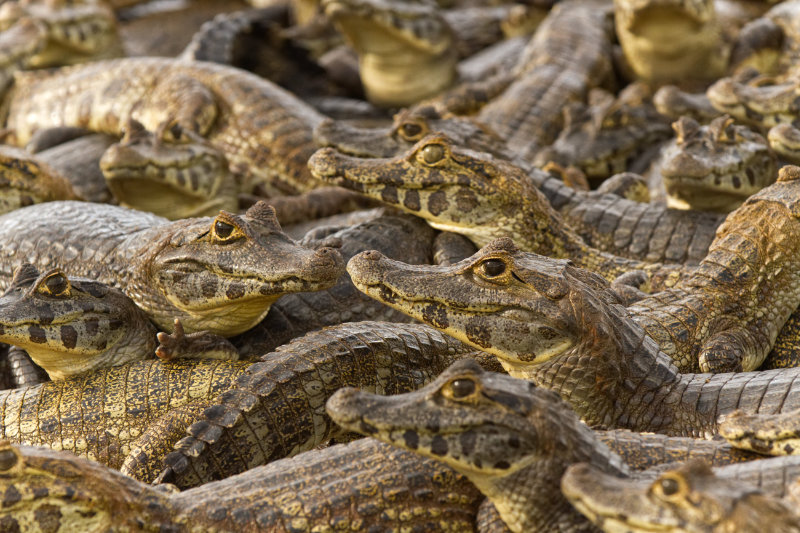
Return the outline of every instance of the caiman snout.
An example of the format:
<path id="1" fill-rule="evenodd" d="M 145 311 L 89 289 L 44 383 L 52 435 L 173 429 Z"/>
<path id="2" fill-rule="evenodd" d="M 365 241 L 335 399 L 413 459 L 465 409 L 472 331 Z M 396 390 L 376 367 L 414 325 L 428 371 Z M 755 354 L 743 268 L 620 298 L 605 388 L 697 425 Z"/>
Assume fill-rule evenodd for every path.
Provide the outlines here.
<path id="1" fill-rule="evenodd" d="M 307 270 L 314 273 L 316 278 L 327 279 L 336 279 L 344 273 L 344 262 L 342 257 L 336 249 L 329 247 L 322 247 L 313 251 L 306 263 Z"/>
<path id="2" fill-rule="evenodd" d="M 331 178 L 337 176 L 337 167 L 335 158 L 336 152 L 333 148 L 321 148 L 314 153 L 308 160 L 308 166 L 312 174 L 319 179 L 326 177 Z"/>
<path id="3" fill-rule="evenodd" d="M 379 264 L 386 257 L 381 253 L 374 250 L 363 252 L 352 257 L 346 266 L 348 272 L 356 283 L 360 282 L 368 284 L 382 280 L 382 271 Z"/>

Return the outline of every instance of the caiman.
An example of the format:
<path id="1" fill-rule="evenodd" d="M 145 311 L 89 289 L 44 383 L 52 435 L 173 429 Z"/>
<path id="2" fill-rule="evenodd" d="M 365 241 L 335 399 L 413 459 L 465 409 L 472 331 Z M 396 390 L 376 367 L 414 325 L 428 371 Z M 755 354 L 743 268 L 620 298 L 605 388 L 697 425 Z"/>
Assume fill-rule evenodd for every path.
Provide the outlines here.
<path id="1" fill-rule="evenodd" d="M 0 512 L 0 531 L 46 531 L 64 533 L 79 531 L 90 533 L 144 531 L 179 533 L 220 532 L 238 533 L 261 532 L 287 533 L 337 531 L 391 531 L 462 532 L 475 531 L 475 516 L 482 497 L 477 489 L 463 477 L 441 464 L 370 439 L 314 451 L 183 492 L 147 485 L 98 464 L 70 454 L 36 447 L 0 444 L 0 490 L 5 496 L 5 504 Z"/>
<path id="2" fill-rule="evenodd" d="M 53 127 L 74 126 L 121 137 L 126 126 L 134 119 L 165 142 L 187 143 L 197 134 L 224 155 L 241 192 L 252 192 L 255 188 L 268 195 L 293 194 L 314 188 L 318 184 L 308 172 L 306 161 L 315 148 L 311 131 L 324 117 L 290 93 L 255 75 L 233 67 L 201 62 L 191 62 L 165 58 L 127 58 L 62 68 L 44 73 L 18 73 L 10 93 L 4 101 L 2 115 L 9 133 L 5 142 L 24 146 L 36 131 Z"/>
<path id="3" fill-rule="evenodd" d="M 443 462 L 469 478 L 494 505 L 507 526 L 514 532 L 541 531 L 591 531 L 587 523 L 569 504 L 556 488 L 566 468 L 578 462 L 589 462 L 605 473 L 618 476 L 651 476 L 636 473 L 602 441 L 602 437 L 583 424 L 572 410 L 553 392 L 536 387 L 530 382 L 483 370 L 472 361 L 461 361 L 453 365 L 430 384 L 418 391 L 394 396 L 384 397 L 349 388 L 338 391 L 328 402 L 327 409 L 332 418 L 343 427 Z M 779 478 L 769 489 L 782 490 L 780 475 L 800 472 L 800 461 L 794 458 L 765 468 L 763 460 L 719 469 L 730 476 L 755 479 L 770 472 Z"/>
<path id="4" fill-rule="evenodd" d="M 171 332 L 174 318 L 179 318 L 189 333 L 204 330 L 224 336 L 233 336 L 257 324 L 267 313 L 270 305 L 282 294 L 326 288 L 334 284 L 342 272 L 342 259 L 334 249 L 324 247 L 314 250 L 300 246 L 283 233 L 271 207 L 258 203 L 241 216 L 221 211 L 215 218 L 197 218 L 170 222 L 160 217 L 120 207 L 76 202 L 50 202 L 24 208 L 0 217 L 0 256 L 3 262 L 0 284 L 7 286 L 13 269 L 26 260 L 40 268 L 62 268 L 67 275 L 86 277 L 120 288 L 163 330 Z"/>
<path id="5" fill-rule="evenodd" d="M 717 17 L 714 0 L 614 0 L 615 28 L 626 62 L 637 78 L 655 84 L 668 82 L 705 81 L 713 80 L 723 75 L 727 67 L 730 53 L 730 41 L 726 42 L 721 25 Z"/>
<path id="6" fill-rule="evenodd" d="M 690 270 L 686 267 L 657 265 L 623 258 L 590 248 L 565 222 L 524 172 L 507 162 L 455 146 L 445 136 L 432 134 L 425 137 L 406 153 L 390 159 L 366 159 L 344 155 L 330 148 L 319 149 L 309 161 L 310 170 L 322 180 L 351 189 L 425 219 L 435 228 L 464 235 L 480 247 L 496 238 L 506 236 L 513 238 L 522 249 L 554 257 L 569 257 L 579 265 L 597 271 L 612 280 L 631 269 L 647 272 L 650 289 L 655 290 L 672 285 Z"/>
<path id="7" fill-rule="evenodd" d="M 777 162 L 764 137 L 745 126 L 735 124 L 731 117 L 723 115 L 704 127 L 690 118 L 682 118 L 673 124 L 676 134 L 675 142 L 664 149 L 660 170 L 669 205 L 676 208 L 726 212 L 732 211 L 750 196 L 775 181 Z"/>
<path id="8" fill-rule="evenodd" d="M 118 366 L 131 361 L 154 356 L 156 345 L 156 331 L 145 314 L 126 296 L 119 290 L 94 281 L 67 277 L 60 269 L 52 269 L 41 274 L 31 264 L 24 264 L 17 269 L 9 286 L 0 299 L 0 341 L 24 348 L 36 364 L 45 369 L 52 379 L 60 379 L 106 366 Z"/>
<path id="9" fill-rule="evenodd" d="M 359 55 L 359 73 L 367 99 L 374 104 L 387 107 L 405 106 L 436 95 L 456 83 L 458 78 L 457 61 L 502 38 L 501 22 L 507 18 L 511 6 L 490 6 L 445 10 L 438 8 L 435 2 L 424 0 L 411 2 L 360 0 L 322 0 L 321 5 L 325 13 Z"/>
<path id="10" fill-rule="evenodd" d="M 766 493 L 753 484 L 717 476 L 706 463 L 698 460 L 666 472 L 653 482 L 622 479 L 606 473 L 586 463 L 571 466 L 562 477 L 561 486 L 563 494 L 578 510 L 604 531 L 609 532 L 625 531 L 632 533 L 659 531 L 695 533 L 734 531 L 742 533 L 757 533 L 765 531 L 788 533 L 800 533 L 800 515 L 796 510 L 797 501 L 779 499 Z"/>
<path id="11" fill-rule="evenodd" d="M 720 419 L 719 434 L 735 447 L 746 450 L 751 450 L 758 453 L 772 455 L 800 455 L 800 411 L 793 411 L 777 414 L 748 414 L 742 411 L 736 411 Z"/>
<path id="12" fill-rule="evenodd" d="M 654 262 L 677 263 L 696 263 L 704 258 L 717 228 L 725 217 L 719 214 L 670 209 L 627 200 L 615 194 L 607 194 L 596 191 L 584 192 L 565 186 L 562 181 L 543 172 L 531 168 L 513 154 L 502 140 L 478 122 L 468 117 L 452 116 L 430 106 L 416 106 L 397 114 L 390 129 L 357 128 L 340 121 L 325 121 L 315 128 L 314 138 L 321 146 L 331 146 L 342 152 L 359 157 L 385 158 L 397 156 L 407 151 L 423 138 L 433 132 L 443 133 L 455 144 L 472 150 L 489 153 L 498 158 L 513 162 L 521 170 L 513 170 L 523 176 L 526 172 L 553 206 L 570 226 L 590 245 L 602 250 L 626 257 Z"/>
<path id="13" fill-rule="evenodd" d="M 82 200 L 70 183 L 63 175 L 37 156 L 33 156 L 20 149 L 9 146 L 0 146 L 0 214 L 7 213 L 23 207 L 39 203 L 60 200 Z"/>
<path id="14" fill-rule="evenodd" d="M 0 30 L 4 31 L 25 19 L 34 21 L 44 29 L 41 39 L 41 49 L 28 59 L 28 66 L 35 68 L 52 67 L 122 56 L 123 48 L 117 29 L 116 17 L 110 7 L 98 2 L 57 2 L 36 0 L 6 1 L 0 10 Z"/>
<path id="15" fill-rule="evenodd" d="M 716 431 L 717 416 L 739 408 L 748 412 L 775 413 L 800 408 L 800 371 L 796 368 L 756 372 L 712 374 L 680 373 L 671 359 L 618 302 L 617 295 L 600 276 L 575 267 L 570 262 L 519 252 L 507 238 L 485 248 L 471 258 L 450 267 L 406 266 L 368 252 L 351 259 L 348 270 L 357 288 L 463 341 L 496 355 L 509 373 L 555 391 L 565 398 L 588 424 L 602 428 L 624 428 L 678 435 L 711 437 Z M 734 338 L 744 332 L 733 319 L 727 344 L 725 326 L 710 340 L 724 357 L 728 354 L 727 347 L 738 347 Z M 702 301 L 703 291 L 695 294 Z"/>

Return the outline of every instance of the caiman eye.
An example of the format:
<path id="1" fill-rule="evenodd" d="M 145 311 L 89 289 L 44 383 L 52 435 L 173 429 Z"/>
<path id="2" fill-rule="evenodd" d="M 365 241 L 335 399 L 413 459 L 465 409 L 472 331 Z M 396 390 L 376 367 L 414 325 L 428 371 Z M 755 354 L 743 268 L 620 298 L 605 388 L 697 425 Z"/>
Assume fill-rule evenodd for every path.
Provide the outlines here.
<path id="1" fill-rule="evenodd" d="M 44 279 L 40 286 L 40 291 L 41 291 L 54 296 L 60 296 L 67 295 L 69 292 L 70 285 L 66 275 L 59 271 L 53 273 Z"/>
<path id="2" fill-rule="evenodd" d="M 472 379 L 464 378 L 453 380 L 450 384 L 450 386 L 452 397 L 457 399 L 466 397 L 474 393 L 476 386 L 475 382 Z"/>
<path id="3" fill-rule="evenodd" d="M 421 154 L 423 161 L 427 164 L 433 165 L 441 161 L 445 156 L 446 151 L 444 147 L 440 144 L 430 144 L 422 148 Z"/>
<path id="4" fill-rule="evenodd" d="M 215 239 L 224 243 L 227 243 L 235 241 L 243 236 L 243 232 L 235 225 L 228 222 L 225 219 L 217 217 L 212 224 L 212 232 Z"/>
<path id="5" fill-rule="evenodd" d="M 18 457 L 16 453 L 11 449 L 7 449 L 3 450 L 0 450 L 0 471 L 7 471 L 12 469 L 16 465 L 18 461 Z"/>
<path id="6" fill-rule="evenodd" d="M 487 277 L 492 278 L 500 276 L 505 273 L 507 267 L 506 266 L 505 262 L 499 259 L 489 259 L 480 264 L 480 268 L 483 274 Z"/>
<path id="7" fill-rule="evenodd" d="M 669 478 L 660 480 L 660 486 L 662 493 L 666 496 L 672 496 L 678 493 L 680 488 L 679 483 L 675 479 Z"/>
<path id="8" fill-rule="evenodd" d="M 668 474 L 662 477 L 655 482 L 653 488 L 656 494 L 668 500 L 673 500 L 682 497 L 688 489 L 685 482 L 681 479 Z"/>
<path id="9" fill-rule="evenodd" d="M 419 140 L 422 136 L 423 132 L 423 128 L 420 124 L 413 122 L 405 122 L 400 126 L 399 131 L 400 135 L 407 141 L 414 141 Z"/>

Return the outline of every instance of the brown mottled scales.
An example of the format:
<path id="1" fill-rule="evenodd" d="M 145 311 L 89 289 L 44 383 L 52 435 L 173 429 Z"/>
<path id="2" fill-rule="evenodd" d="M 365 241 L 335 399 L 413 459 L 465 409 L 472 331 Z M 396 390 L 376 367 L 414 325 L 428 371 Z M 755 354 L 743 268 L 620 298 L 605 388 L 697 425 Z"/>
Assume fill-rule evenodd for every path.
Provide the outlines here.
<path id="1" fill-rule="evenodd" d="M 10 134 L 8 140 L 23 146 L 38 129 L 65 126 L 75 126 L 119 136 L 132 118 L 165 140 L 180 139 L 183 130 L 199 135 L 224 154 L 241 190 L 246 193 L 258 188 L 272 194 L 291 194 L 311 189 L 318 184 L 307 171 L 306 161 L 315 148 L 311 132 L 323 117 L 299 99 L 265 79 L 236 68 L 208 63 L 183 61 L 167 58 L 128 58 L 94 63 L 41 73 L 21 73 L 16 78 L 14 87 L 4 104 L 4 114 Z"/>
<path id="2" fill-rule="evenodd" d="M 342 273 L 342 260 L 335 250 L 328 248 L 313 250 L 298 245 L 283 233 L 271 207 L 258 203 L 241 216 L 222 211 L 214 218 L 196 218 L 171 222 L 156 216 L 120 207 L 76 202 L 49 202 L 28 207 L 0 217 L 0 285 L 8 286 L 12 269 L 24 260 L 42 268 L 61 267 L 68 275 L 86 277 L 121 288 L 162 330 L 171 331 L 174 319 L 179 318 L 188 332 L 206 330 L 224 336 L 231 336 L 249 329 L 265 316 L 271 303 L 283 294 L 331 287 Z"/>
<path id="3" fill-rule="evenodd" d="M 800 408 L 800 368 L 713 374 L 679 373 L 671 359 L 618 302 L 618 297 L 601 277 L 562 261 L 517 251 L 507 238 L 484 248 L 471 258 L 450 267 L 407 265 L 382 259 L 379 254 L 367 252 L 351 259 L 347 268 L 355 284 L 369 294 L 461 340 L 497 356 L 509 374 L 531 380 L 539 386 L 557 391 L 589 425 L 601 428 L 622 428 L 684 436 L 713 436 L 717 425 L 717 416 L 739 408 L 748 412 L 777 413 Z M 716 339 L 725 345 L 724 325 Z M 733 320 L 728 327 L 738 335 L 737 323 Z"/>
<path id="4" fill-rule="evenodd" d="M 724 218 L 721 214 L 672 209 L 625 199 L 615 194 L 607 194 L 597 191 L 578 191 L 565 185 L 562 181 L 535 169 L 529 169 L 512 154 L 502 140 L 478 122 L 468 117 L 460 117 L 444 114 L 429 106 L 418 106 L 398 113 L 390 129 L 356 128 L 343 122 L 325 121 L 315 129 L 314 136 L 320 145 L 334 147 L 341 152 L 362 157 L 391 157 L 401 154 L 431 132 L 442 132 L 458 146 L 482 152 L 487 152 L 499 158 L 511 161 L 522 168 L 518 172 L 526 172 L 552 205 L 572 228 L 590 245 L 602 250 L 625 257 L 653 262 L 680 263 L 696 263 L 704 258 L 717 228 Z"/>
<path id="5" fill-rule="evenodd" d="M 310 449 L 340 434 L 341 430 L 325 414 L 325 402 L 340 386 L 356 386 L 382 394 L 391 394 L 415 389 L 431 380 L 456 359 L 481 356 L 479 352 L 424 325 L 358 322 L 345 324 L 308 334 L 261 357 L 262 361 L 254 364 L 206 410 L 200 420 L 189 427 L 186 437 L 175 445 L 176 450 L 165 457 L 164 464 L 168 467 L 156 478 L 186 488 L 241 472 L 258 465 Z M 152 480 L 161 464 L 162 453 L 130 458 L 124 469 L 147 481 Z M 157 450 L 163 449 L 163 436 L 155 432 L 147 438 Z"/>
<path id="6" fill-rule="evenodd" d="M 800 515 L 796 511 L 796 502 L 783 500 L 760 489 L 755 485 L 717 475 L 703 461 L 694 461 L 664 473 L 654 481 L 624 480 L 606 473 L 587 463 L 575 465 L 568 469 L 561 481 L 562 492 L 575 508 L 606 532 L 623 531 L 634 533 L 657 531 L 710 532 L 733 531 L 744 533 L 757 533 L 768 531 L 788 533 L 800 531 Z"/>
<path id="7" fill-rule="evenodd" d="M 345 322 L 368 320 L 372 321 L 409 322 L 408 316 L 365 295 L 353 285 L 348 274 L 344 273 L 331 288 L 316 291 L 285 295 L 272 305 L 266 317 L 252 328 L 230 340 L 238 347 L 242 356 L 259 355 L 269 352 L 286 343 L 311 331 Z M 377 250 L 389 257 L 399 259 L 411 264 L 430 264 L 432 257 L 432 243 L 434 232 L 422 219 L 408 215 L 386 215 L 342 229 L 327 236 L 320 241 L 307 236 L 302 243 L 313 248 L 337 240 L 342 242 L 338 250 L 345 261 L 362 251 Z"/>
<path id="8" fill-rule="evenodd" d="M 463 477 L 441 464 L 369 439 L 310 452 L 183 492 L 146 485 L 96 463 L 64 453 L 35 447 L 0 444 L 0 492 L 7 495 L 0 513 L 0 528 L 4 531 L 30 531 L 45 524 L 48 531 L 63 533 L 74 531 L 97 533 L 112 531 L 133 531 L 241 533 L 259 532 L 294 533 L 301 531 L 392 531 L 461 532 L 474 531 L 475 515 L 482 498 L 477 489 Z"/>
<path id="9" fill-rule="evenodd" d="M 592 530 L 555 488 L 564 472 L 570 465 L 580 462 L 591 462 L 601 471 L 617 476 L 637 476 L 625 462 L 602 442 L 597 433 L 586 426 L 557 394 L 537 387 L 530 382 L 483 370 L 472 361 L 459 361 L 446 370 L 434 381 L 418 391 L 385 397 L 349 388 L 341 389 L 328 401 L 327 409 L 331 417 L 343 427 L 440 461 L 468 477 L 495 506 L 506 525 L 514 532 L 543 531 L 571 532 Z M 766 473 L 792 475 L 800 470 L 800 460 L 770 468 L 751 468 L 750 479 Z M 740 466 L 734 464 L 726 475 L 746 478 L 748 473 L 735 470 Z M 670 439 L 653 435 L 653 440 L 661 439 L 668 448 Z M 785 483 L 779 480 L 769 488 L 781 489 Z"/>
<path id="10" fill-rule="evenodd" d="M 61 174 L 37 156 L 33 156 L 22 150 L 8 146 L 0 146 L 0 213 L 7 213 L 23 207 L 38 203 L 60 200 L 78 200 L 82 199 L 75 191 L 69 181 Z"/>
<path id="11" fill-rule="evenodd" d="M 800 410 L 796 410 L 777 414 L 749 414 L 742 411 L 736 411 L 724 417 L 719 423 L 719 432 L 731 445 L 741 449 L 769 455 L 800 455 Z"/>
<path id="12" fill-rule="evenodd" d="M 99 369 L 86 374 L 25 388 L 0 392 L 0 437 L 18 443 L 47 446 L 56 449 L 63 449 L 104 463 L 118 469 L 141 435 L 169 411 L 189 405 L 193 402 L 208 403 L 216 396 L 229 388 L 233 381 L 251 363 L 220 361 L 182 361 L 162 362 L 155 359 L 130 363 L 122 366 Z"/>
<path id="13" fill-rule="evenodd" d="M 580 266 L 600 272 L 611 280 L 632 269 L 647 272 L 649 290 L 655 290 L 672 285 L 689 271 L 680 265 L 667 266 L 626 259 L 590 248 L 566 223 L 523 171 L 507 162 L 457 146 L 444 135 L 429 134 L 405 153 L 392 158 L 370 159 L 348 156 L 330 148 L 319 149 L 309 161 L 309 166 L 315 175 L 330 183 L 346 187 L 425 219 L 436 229 L 462 234 L 479 247 L 496 238 L 505 236 L 513 238 L 522 249 L 554 257 L 568 257 Z"/>
<path id="14" fill-rule="evenodd" d="M 25 349 L 34 362 L 45 370 L 52 379 L 61 379 L 107 366 L 116 366 L 153 356 L 156 343 L 156 331 L 144 313 L 121 291 L 94 281 L 66 276 L 60 269 L 52 269 L 41 274 L 30 264 L 24 264 L 17 269 L 10 285 L 0 298 L 0 341 Z"/>

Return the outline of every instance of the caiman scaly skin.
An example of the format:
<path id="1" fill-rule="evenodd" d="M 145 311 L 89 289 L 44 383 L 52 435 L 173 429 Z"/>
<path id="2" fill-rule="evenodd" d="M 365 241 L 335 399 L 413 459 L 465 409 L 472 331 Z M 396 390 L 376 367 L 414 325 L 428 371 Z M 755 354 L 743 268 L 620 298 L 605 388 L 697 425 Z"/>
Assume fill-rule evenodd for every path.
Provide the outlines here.
<path id="1" fill-rule="evenodd" d="M 45 370 L 52 379 L 61 379 L 107 366 L 119 366 L 130 361 L 153 357 L 156 344 L 156 331 L 145 314 L 121 291 L 94 281 L 67 277 L 60 269 L 52 269 L 41 274 L 30 264 L 24 264 L 17 269 L 10 285 L 0 297 L 0 341 L 25 349 L 34 362 Z"/>
<path id="2" fill-rule="evenodd" d="M 112 145 L 105 151 L 99 161 L 99 166 L 114 197 L 120 205 L 154 213 L 172 220 L 192 217 L 213 216 L 221 210 L 238 211 L 238 196 L 239 188 L 223 154 L 200 136 L 183 131 L 186 142 L 165 143 L 134 120 L 125 127 L 125 133 L 120 142 Z"/>
<path id="3" fill-rule="evenodd" d="M 709 437 L 715 433 L 718 415 L 741 409 L 747 412 L 778 413 L 800 408 L 800 368 L 717 374 L 680 374 L 672 361 L 638 322 L 632 319 L 602 278 L 565 262 L 518 252 L 509 240 L 500 240 L 464 262 L 449 267 L 407 266 L 367 252 L 351 259 L 347 268 L 357 288 L 461 340 L 497 356 L 509 374 L 534 381 L 537 385 L 557 391 L 589 425 L 601 428 L 623 428 L 676 435 Z"/>
<path id="4" fill-rule="evenodd" d="M 641 270 L 647 273 L 649 289 L 656 290 L 673 284 L 690 270 L 684 267 L 651 264 L 619 257 L 591 248 L 569 227 L 525 173 L 508 162 L 456 146 L 443 135 L 432 134 L 425 137 L 406 153 L 387 159 L 366 159 L 344 155 L 330 148 L 319 149 L 309 161 L 310 170 L 321 179 L 356 191 L 426 219 L 435 228 L 464 235 L 480 247 L 496 238 L 507 236 L 513 238 L 522 249 L 554 257 L 568 257 L 581 266 L 596 271 L 613 280 L 621 274 L 633 270 Z"/>
<path id="5" fill-rule="evenodd" d="M 163 452 L 132 458 L 124 469 L 149 482 L 161 470 L 162 458 L 167 468 L 156 478 L 184 488 L 244 471 L 255 466 L 307 450 L 341 434 L 341 430 L 325 414 L 325 401 L 342 386 L 358 386 L 377 393 L 388 394 L 413 390 L 432 380 L 455 360 L 470 357 L 481 357 L 480 352 L 424 325 L 372 322 L 347 323 L 311 333 L 282 346 L 253 365 L 205 411 L 202 417 L 188 428 L 187 436 L 175 445 L 175 451 L 163 457 Z M 151 436 L 154 450 L 169 450 L 173 442 L 161 443 L 162 435 L 157 432 Z"/>
<path id="6" fill-rule="evenodd" d="M 638 79 L 653 83 L 713 80 L 725 73 L 730 52 L 730 44 L 726 43 L 712 0 L 614 0 L 615 28 L 627 63 Z"/>
<path id="7" fill-rule="evenodd" d="M 327 409 L 332 418 L 343 427 L 441 461 L 469 478 L 494 504 L 507 526 L 513 531 L 592 531 L 585 520 L 572 508 L 555 488 L 567 467 L 578 462 L 589 462 L 602 471 L 617 476 L 633 476 L 632 469 L 601 441 L 598 434 L 587 427 L 559 396 L 526 381 L 482 370 L 474 361 L 459 361 L 446 370 L 433 382 L 418 391 L 385 397 L 349 388 L 340 390 L 328 401 Z M 790 475 L 800 469 L 800 460 L 772 466 L 772 472 Z M 754 477 L 767 470 L 756 467 L 749 474 Z M 784 489 L 779 480 L 773 490 Z M 738 465 L 730 467 L 733 473 Z"/>
<path id="8" fill-rule="evenodd" d="M 722 418 L 719 425 L 719 432 L 731 445 L 741 449 L 769 455 L 800 455 L 800 411 L 792 411 L 779 414 L 750 414 L 740 411 L 736 411 Z"/>
<path id="9" fill-rule="evenodd" d="M 442 464 L 370 439 L 364 439 L 353 443 L 310 452 L 191 490 L 180 492 L 148 485 L 93 462 L 62 452 L 27 446 L 0 445 L 0 491 L 8 496 L 0 513 L 0 529 L 4 531 L 34 531 L 38 529 L 59 533 L 79 531 L 90 533 L 145 531 L 179 533 L 251 533 L 260 532 L 289 533 L 325 531 L 399 531 L 462 532 L 475 531 L 475 516 L 482 498 L 478 490 L 462 476 Z"/>
<path id="10" fill-rule="evenodd" d="M 11 131 L 6 141 L 22 146 L 40 129 L 65 126 L 76 126 L 121 137 L 125 127 L 133 118 L 166 142 L 182 139 L 184 131 L 199 135 L 224 154 L 242 192 L 250 192 L 257 188 L 269 194 L 292 194 L 308 190 L 318 185 L 306 169 L 306 161 L 315 148 L 311 131 L 324 117 L 295 96 L 264 79 L 239 69 L 210 63 L 181 61 L 169 58 L 126 58 L 70 67 L 44 73 L 20 73 L 15 79 L 14 87 L 4 102 L 5 127 Z"/>
<path id="11" fill-rule="evenodd" d="M 33 156 L 22 150 L 9 146 L 1 146 L 0 151 L 0 213 L 7 213 L 23 207 L 38 203 L 60 200 L 82 200 L 70 183 L 63 175 L 37 156 Z"/>
<path id="12" fill-rule="evenodd" d="M 243 356 L 265 354 L 280 346 L 311 331 L 346 322 L 363 321 L 407 322 L 411 320 L 408 316 L 365 295 L 352 284 L 348 275 L 344 273 L 332 288 L 318 291 L 285 295 L 272 305 L 266 317 L 257 325 L 232 340 Z M 408 215 L 386 215 L 340 230 L 319 241 L 305 237 L 301 243 L 312 248 L 336 239 L 342 242 L 338 250 L 345 261 L 363 251 L 378 250 L 385 255 L 412 264 L 430 264 L 432 259 L 432 243 L 435 232 L 422 219 Z"/>
<path id="13" fill-rule="evenodd" d="M 668 205 L 678 208 L 728 212 L 734 209 L 750 196 L 775 180 L 777 162 L 764 137 L 744 126 L 735 124 L 732 118 L 724 114 L 706 126 L 701 126 L 691 118 L 682 118 L 673 124 L 676 134 L 675 142 L 664 149 L 660 170 L 667 196 Z"/>
<path id="14" fill-rule="evenodd" d="M 677 263 L 697 263 L 704 258 L 717 228 L 724 218 L 721 214 L 670 209 L 625 199 L 615 194 L 606 194 L 596 191 L 581 191 L 565 186 L 563 182 L 520 161 L 506 146 L 502 140 L 478 122 L 470 118 L 447 115 L 430 106 L 417 106 L 398 113 L 390 129 L 357 128 L 340 121 L 324 121 L 314 131 L 315 140 L 322 146 L 331 146 L 344 153 L 361 157 L 393 157 L 406 151 L 428 134 L 435 132 L 443 133 L 457 145 L 511 161 L 529 175 L 551 204 L 571 227 L 591 246 L 620 256 L 652 262 Z"/>
<path id="15" fill-rule="evenodd" d="M 507 141 L 509 149 L 518 154 L 525 160 L 532 161 L 537 152 L 554 141 L 563 127 L 562 109 L 570 102 L 585 100 L 590 89 L 599 85 L 611 75 L 611 53 L 613 26 L 609 4 L 605 2 L 562 2 L 553 7 L 528 44 L 515 68 L 516 78 L 502 94 L 492 100 L 477 113 L 477 118 Z"/>
<path id="16" fill-rule="evenodd" d="M 243 216 L 222 212 L 214 218 L 196 218 L 171 222 L 156 216 L 120 207 L 76 202 L 49 202 L 28 207 L 0 217 L 0 257 L 2 261 L 0 284 L 7 287 L 13 268 L 25 260 L 41 268 L 61 268 L 70 276 L 86 277 L 120 288 L 163 330 L 172 331 L 174 318 L 179 318 L 189 333 L 204 330 L 224 336 L 232 336 L 250 328 L 265 316 L 271 303 L 283 294 L 331 287 L 342 273 L 342 262 L 338 253 L 329 247 L 312 250 L 298 245 L 282 232 L 272 209 L 264 204 L 255 204 Z"/>
<path id="17" fill-rule="evenodd" d="M 796 503 L 779 499 L 764 492 L 757 487 L 739 480 L 719 477 L 703 461 L 695 461 L 666 472 L 653 482 L 624 480 L 607 474 L 586 463 L 570 466 L 561 480 L 562 493 L 581 512 L 605 532 L 625 531 L 632 533 L 659 531 L 677 531 L 691 533 L 733 531 L 744 533 L 771 531 L 788 533 L 800 531 L 800 517 L 795 508 Z"/>
<path id="18" fill-rule="evenodd" d="M 54 449 L 63 449 L 103 463 L 119 469 L 129 452 L 138 445 L 137 441 L 149 427 L 173 410 L 180 409 L 194 403 L 208 404 L 217 396 L 229 388 L 233 382 L 252 362 L 206 361 L 171 361 L 148 360 L 129 363 L 121 366 L 104 368 L 85 374 L 26 388 L 0 392 L 0 437 L 16 443 L 47 446 Z"/>

